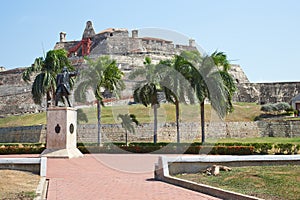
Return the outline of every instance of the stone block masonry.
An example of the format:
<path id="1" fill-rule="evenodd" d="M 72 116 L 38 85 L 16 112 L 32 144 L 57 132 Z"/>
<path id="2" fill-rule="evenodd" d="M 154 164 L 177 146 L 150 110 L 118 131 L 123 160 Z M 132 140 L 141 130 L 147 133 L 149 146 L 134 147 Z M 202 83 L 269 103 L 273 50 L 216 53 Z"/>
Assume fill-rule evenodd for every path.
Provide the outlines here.
<path id="1" fill-rule="evenodd" d="M 0 128 L 0 143 L 45 143 L 46 139 L 46 126 L 44 125 L 38 125 L 36 126 L 30 126 L 12 127 Z"/>
<path id="2" fill-rule="evenodd" d="M 260 121 L 256 122 L 237 122 L 215 123 L 206 123 L 206 133 L 207 138 L 242 138 L 265 137 L 300 137 L 300 121 L 289 121 L 275 122 Z M 38 126 L 10 127 L 4 128 L 0 128 L 0 143 L 46 143 L 46 126 L 42 125 Z M 125 142 L 125 130 L 118 124 L 104 124 L 101 129 L 104 142 Z M 182 123 L 180 126 L 181 141 L 186 142 L 201 141 L 201 134 L 200 125 L 197 123 Z M 97 143 L 97 124 L 79 124 L 77 131 L 77 142 L 90 143 Z M 143 124 L 135 129 L 135 133 L 128 133 L 128 138 L 129 142 L 153 142 L 153 124 Z M 176 142 L 176 127 L 175 123 L 159 124 L 158 135 L 158 142 Z"/>
<path id="3" fill-rule="evenodd" d="M 298 121 L 277 121 L 272 122 L 264 121 L 259 121 L 261 122 L 257 122 L 258 128 L 260 133 L 262 137 L 288 137 L 292 138 L 295 137 L 300 137 L 300 122 Z"/>
<path id="4" fill-rule="evenodd" d="M 275 82 L 273 83 L 245 83 L 237 84 L 238 91 L 237 92 L 234 96 L 233 101 L 238 102 L 253 102 L 261 104 L 271 103 L 284 102 L 290 103 L 293 97 L 295 97 L 300 91 L 300 82 Z"/>
<path id="5" fill-rule="evenodd" d="M 34 104 L 32 97 L 31 91 L 32 83 L 27 83 L 22 80 L 22 74 L 25 68 L 18 68 L 16 69 L 0 72 L 0 117 L 4 117 L 8 115 L 17 115 L 27 113 L 34 113 L 39 112 L 45 110 L 44 108 L 38 105 Z"/>

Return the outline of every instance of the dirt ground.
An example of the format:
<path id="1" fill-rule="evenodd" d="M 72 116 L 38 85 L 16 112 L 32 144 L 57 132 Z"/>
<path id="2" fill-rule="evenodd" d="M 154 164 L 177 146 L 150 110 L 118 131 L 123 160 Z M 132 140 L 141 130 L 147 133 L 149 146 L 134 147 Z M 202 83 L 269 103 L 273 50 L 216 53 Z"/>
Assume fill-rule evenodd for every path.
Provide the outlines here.
<path id="1" fill-rule="evenodd" d="M 40 180 L 40 176 L 36 174 L 30 173 L 32 172 L 27 172 L 15 170 L 6 170 L 0 169 L 0 200 L 30 200 L 34 198 L 35 192 L 35 191 Z"/>

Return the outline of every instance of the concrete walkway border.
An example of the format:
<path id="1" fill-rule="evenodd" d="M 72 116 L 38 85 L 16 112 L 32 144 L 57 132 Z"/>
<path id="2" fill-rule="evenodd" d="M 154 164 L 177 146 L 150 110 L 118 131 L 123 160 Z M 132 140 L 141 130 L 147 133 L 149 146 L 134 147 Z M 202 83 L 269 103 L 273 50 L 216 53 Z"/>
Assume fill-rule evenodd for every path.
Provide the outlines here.
<path id="1" fill-rule="evenodd" d="M 38 173 L 41 177 L 45 177 L 46 176 L 47 166 L 47 159 L 46 157 L 43 157 L 39 158 L 0 158 L 0 169 L 11 169 L 18 170 L 29 171 L 34 173 Z"/>
<path id="2" fill-rule="evenodd" d="M 247 166 L 279 165 L 288 164 L 293 164 L 300 165 L 300 155 L 273 155 L 251 156 L 218 156 L 200 155 L 198 156 L 184 156 L 174 157 L 160 156 L 157 163 L 155 165 L 155 179 L 159 180 L 189 189 L 220 198 L 225 199 L 257 200 L 261 199 L 259 198 L 250 196 L 218 188 L 181 179 L 171 176 L 180 173 L 196 173 L 216 164 L 225 165 L 230 167 Z"/>

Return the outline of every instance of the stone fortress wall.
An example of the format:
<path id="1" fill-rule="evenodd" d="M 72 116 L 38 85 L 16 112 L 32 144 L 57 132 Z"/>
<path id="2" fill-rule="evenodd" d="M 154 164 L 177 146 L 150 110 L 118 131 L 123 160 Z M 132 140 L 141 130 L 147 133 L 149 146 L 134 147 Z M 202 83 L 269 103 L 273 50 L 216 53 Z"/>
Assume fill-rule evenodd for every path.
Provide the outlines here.
<path id="1" fill-rule="evenodd" d="M 233 99 L 234 101 L 239 102 L 252 102 L 260 104 L 271 103 L 282 102 L 286 102 L 291 103 L 292 98 L 299 94 L 300 92 L 300 82 L 275 82 L 271 83 L 245 83 L 237 84 L 238 91 L 235 95 Z"/>
<path id="2" fill-rule="evenodd" d="M 142 67 L 146 56 L 150 57 L 155 65 L 162 59 L 168 59 L 184 50 L 196 50 L 195 43 L 193 39 L 188 40 L 188 45 L 179 45 L 165 39 L 148 37 L 139 37 L 138 30 L 132 30 L 130 37 L 127 29 L 110 28 L 102 31 L 96 34 L 91 22 L 88 21 L 82 37 L 83 39 L 90 38 L 91 44 L 89 55 L 90 58 L 96 58 L 102 55 L 109 55 L 112 59 L 116 59 L 119 66 L 125 75 L 124 81 L 127 86 L 127 90 L 122 94 L 127 97 L 131 95 L 131 91 L 134 84 L 127 78 L 129 73 L 136 67 Z M 236 81 L 238 89 L 233 99 L 235 102 L 254 102 L 259 104 L 281 102 L 279 101 L 290 102 L 292 98 L 298 94 L 300 90 L 300 82 L 255 83 L 250 83 L 247 77 L 239 65 L 232 65 L 230 71 Z M 31 87 L 32 83 L 25 83 L 22 79 L 22 73 L 26 68 L 20 68 L 6 71 L 1 66 L 0 75 L 0 117 L 12 114 L 19 114 L 45 111 L 45 105 L 39 106 L 35 105 L 31 97 Z M 83 40 L 75 41 L 66 41 L 66 33 L 60 32 L 60 41 L 56 43 L 54 49 L 58 49 L 63 48 L 69 51 L 77 45 Z M 70 60 L 74 66 L 80 69 L 87 67 L 82 56 L 82 46 L 70 54 Z"/>
<path id="3" fill-rule="evenodd" d="M 27 83 L 22 80 L 22 74 L 25 68 L 16 68 L 18 69 L 9 70 L 0 72 L 0 117 L 8 115 L 17 115 L 27 113 L 35 113 L 44 110 L 43 107 L 34 104 L 31 93 L 31 83 Z"/>
<path id="4" fill-rule="evenodd" d="M 242 138 L 265 137 L 300 137 L 300 121 L 286 121 L 276 122 L 258 121 L 256 122 L 223 122 L 207 123 L 205 127 L 206 127 L 207 138 L 213 138 L 217 139 L 224 138 Z M 46 139 L 46 125 L 38 125 L 36 126 L 10 127 L 6 128 L 0 128 L 0 143 L 12 143 L 16 142 L 25 143 L 45 143 Z M 125 133 L 120 124 L 104 124 L 101 128 L 104 143 L 105 142 L 116 142 L 125 141 Z M 199 123 L 183 123 L 180 125 L 181 141 L 186 142 L 201 141 L 201 136 L 200 127 Z M 128 133 L 128 139 L 131 142 L 153 142 L 153 124 L 143 124 L 135 129 L 135 133 Z M 90 143 L 97 143 L 97 124 L 84 124 L 86 125 L 79 124 L 77 131 L 78 136 L 77 138 L 77 142 Z M 177 136 L 175 123 L 166 123 L 164 124 L 159 124 L 158 133 L 158 142 L 176 142 L 176 138 Z"/>

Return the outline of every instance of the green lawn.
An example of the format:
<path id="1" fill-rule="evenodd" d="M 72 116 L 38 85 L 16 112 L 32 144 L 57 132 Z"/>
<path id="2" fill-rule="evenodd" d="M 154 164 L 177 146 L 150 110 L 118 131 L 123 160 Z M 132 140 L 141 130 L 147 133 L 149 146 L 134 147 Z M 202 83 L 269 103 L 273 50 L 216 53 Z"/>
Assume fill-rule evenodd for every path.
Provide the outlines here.
<path id="1" fill-rule="evenodd" d="M 148 123 L 152 122 L 153 118 L 153 110 L 149 107 L 145 107 L 142 105 L 133 105 L 127 106 L 107 106 L 102 108 L 102 118 L 101 120 L 103 124 L 109 124 L 120 123 L 117 118 L 118 113 L 128 113 L 135 114 L 140 123 Z M 46 124 L 46 113 L 39 113 L 37 114 L 27 114 L 19 116 L 11 116 L 4 118 L 0 118 L 0 127 L 23 126 Z M 227 121 L 253 121 L 254 118 L 260 114 L 260 106 L 252 103 L 235 103 L 234 106 L 235 109 L 234 112 L 229 114 L 225 119 Z M 180 105 L 180 110 L 181 122 L 200 122 L 200 109 L 199 105 L 186 105 L 182 104 L 184 105 Z M 162 104 L 158 110 L 159 122 L 175 122 L 175 106 L 172 104 Z M 93 124 L 97 123 L 97 113 L 95 105 L 94 107 L 83 108 L 84 113 L 88 116 L 88 124 Z M 206 121 L 221 121 L 215 114 L 211 113 L 211 109 L 210 105 L 205 105 L 205 117 Z"/>
<path id="2" fill-rule="evenodd" d="M 220 188 L 232 191 L 262 198 L 267 199 L 276 199 L 295 200 L 300 199 L 300 165 L 285 165 L 283 166 L 263 166 L 235 167 L 229 172 L 225 172 L 221 171 L 219 176 L 209 176 L 205 174 L 200 173 L 196 174 L 184 174 L 176 175 L 176 177 Z"/>
<path id="3" fill-rule="evenodd" d="M 28 114 L 17 116 L 9 116 L 4 118 L 0 118 L 0 127 L 5 127 L 24 126 L 29 126 L 33 125 L 46 124 L 46 113 L 44 112 L 42 113 L 32 114 Z"/>

